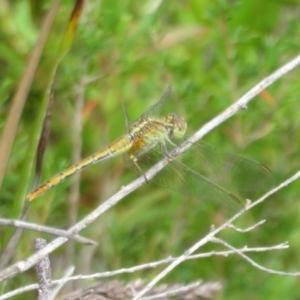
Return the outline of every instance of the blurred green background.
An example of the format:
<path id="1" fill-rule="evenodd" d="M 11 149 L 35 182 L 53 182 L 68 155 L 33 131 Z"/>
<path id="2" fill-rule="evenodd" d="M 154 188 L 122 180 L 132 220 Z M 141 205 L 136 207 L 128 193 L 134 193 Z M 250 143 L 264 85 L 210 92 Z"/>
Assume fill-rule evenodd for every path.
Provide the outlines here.
<path id="1" fill-rule="evenodd" d="M 120 102 L 124 102 L 132 120 L 136 119 L 145 109 L 159 97 L 170 83 L 173 87 L 172 99 L 168 104 L 168 110 L 186 117 L 190 134 L 226 108 L 262 79 L 299 54 L 300 30 L 299 14 L 300 7 L 297 1 L 259 1 L 189 0 L 182 1 L 92 0 L 86 2 L 72 48 L 59 66 L 55 80 L 53 113 L 50 138 L 44 160 L 41 183 L 72 164 L 75 103 L 79 81 L 86 77 L 84 105 L 82 112 L 82 158 L 92 154 L 125 133 L 125 124 Z M 70 262 L 75 265 L 77 274 L 88 274 L 128 267 L 181 254 L 209 231 L 211 224 L 220 225 L 233 213 L 228 208 L 177 195 L 166 189 L 148 183 L 137 190 L 83 231 L 83 235 L 99 242 L 97 249 L 76 243 L 73 256 L 66 258 L 66 245 L 51 254 L 53 278 L 59 278 Z M 240 112 L 205 137 L 205 141 L 223 150 L 250 157 L 268 166 L 274 172 L 276 184 L 291 176 L 300 166 L 299 147 L 300 122 L 299 103 L 299 69 L 295 69 L 270 87 L 249 104 L 248 109 Z M 235 247 L 253 247 L 270 246 L 288 241 L 290 245 L 288 250 L 248 254 L 257 262 L 268 268 L 289 272 L 300 271 L 300 230 L 299 183 L 295 182 L 278 193 L 237 222 L 237 226 L 246 227 L 262 219 L 268 220 L 264 225 L 251 232 L 243 234 L 228 229 L 219 236 Z M 215 299 L 296 299 L 300 297 L 300 278 L 278 276 L 260 271 L 236 255 L 226 257 L 214 257 L 186 262 L 177 267 L 163 282 L 189 282 L 200 279 L 207 281 L 222 281 L 224 288 Z M 51 5 L 51 1 L 7 1 L 0 17 L 0 127 L 4 126 L 9 106 L 38 35 L 45 14 Z M 1 192 L 1 217 L 10 217 L 15 193 L 23 179 L 19 171 L 25 161 L 29 139 L 49 77 L 49 69 L 56 54 L 73 7 L 73 1 L 63 1 L 57 15 L 25 107 Z M 91 166 L 81 174 L 78 221 L 102 202 L 136 177 L 123 166 L 122 157 Z M 67 229 L 69 189 L 72 183 L 71 178 L 31 204 L 29 221 Z M 25 231 L 15 252 L 14 262 L 33 254 L 32 240 L 40 235 L 50 241 L 51 236 Z M 36 281 L 33 269 L 8 281 L 2 288 L 3 293 Z M 117 277 L 126 281 L 142 278 L 149 280 L 164 267 Z M 200 252 L 225 249 L 218 245 L 206 245 Z M 3 237 L 8 228 L 1 227 L 0 233 Z M 5 239 L 1 239 L 1 251 L 6 245 Z"/>

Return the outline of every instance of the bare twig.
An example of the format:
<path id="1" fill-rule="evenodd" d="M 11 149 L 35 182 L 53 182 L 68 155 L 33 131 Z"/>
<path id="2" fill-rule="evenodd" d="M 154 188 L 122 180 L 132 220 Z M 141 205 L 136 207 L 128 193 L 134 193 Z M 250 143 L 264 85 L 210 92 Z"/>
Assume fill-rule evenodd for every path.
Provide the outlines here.
<path id="1" fill-rule="evenodd" d="M 232 228 L 239 232 L 243 233 L 251 231 L 257 227 L 265 223 L 266 221 L 267 220 L 262 220 L 258 222 L 252 226 L 249 227 L 244 229 L 239 228 L 232 224 L 229 225 L 228 228 Z"/>
<path id="2" fill-rule="evenodd" d="M 225 246 L 233 251 L 239 255 L 247 261 L 252 265 L 257 268 L 268 273 L 280 275 L 285 276 L 294 276 L 292 277 L 300 276 L 300 272 L 286 272 L 278 271 L 267 268 L 264 267 L 255 262 L 243 253 L 226 242 L 218 238 L 213 237 L 211 240 L 211 242 L 213 242 L 221 244 Z"/>
<path id="3" fill-rule="evenodd" d="M 39 288 L 38 289 L 38 299 L 41 300 L 49 300 L 49 297 L 51 293 L 51 270 L 50 261 L 48 256 L 44 256 L 36 265 L 36 273 L 37 275 Z M 47 244 L 45 240 L 40 238 L 36 238 L 38 239 L 35 239 L 34 244 L 36 252 L 37 252 L 44 248 Z"/>
<path id="4" fill-rule="evenodd" d="M 214 236 L 226 228 L 247 211 L 253 207 L 261 203 L 271 195 L 275 193 L 282 188 L 286 186 L 300 177 L 300 171 L 278 186 L 267 193 L 256 201 L 248 205 L 225 223 L 211 231 L 210 233 L 191 247 L 182 255 L 164 270 L 159 274 L 149 283 L 147 287 L 133 298 L 133 300 L 139 299 L 149 291 L 152 287 L 169 273 L 177 266 L 184 261 L 193 253 L 205 244 L 212 240 Z M 280 272 L 275 274 L 290 276 L 300 276 L 300 272 L 290 273 Z"/>
<path id="5" fill-rule="evenodd" d="M 77 242 L 89 245 L 94 245 L 98 244 L 94 241 L 83 237 L 77 234 L 73 235 L 64 230 L 54 228 L 36 224 L 17 220 L 0 218 L 0 223 L 1 225 L 18 227 L 19 228 L 27 229 L 50 234 L 55 236 L 68 238 L 68 239 L 77 241 Z"/>
<path id="6" fill-rule="evenodd" d="M 65 283 L 69 281 L 70 276 L 74 273 L 76 267 L 72 266 L 68 268 L 59 284 L 54 288 L 52 293 L 48 300 L 54 300 L 57 295 L 62 288 L 65 284 Z"/>
<path id="7" fill-rule="evenodd" d="M 129 273 L 131 274 L 135 272 L 151 268 L 154 268 L 163 264 L 170 263 L 178 259 L 177 258 L 169 257 L 168 258 L 158 261 L 140 265 L 129 268 L 125 268 L 114 271 L 110 271 L 106 272 L 87 275 L 78 275 L 67 278 L 67 281 L 82 280 L 90 280 L 94 279 L 110 277 L 115 276 L 121 274 Z M 289 248 L 287 243 L 281 244 L 269 247 L 260 247 L 250 248 L 245 246 L 237 251 L 244 252 L 264 252 L 268 251 L 281 250 Z M 186 260 L 192 260 L 214 256 L 226 256 L 237 253 L 233 249 L 228 251 L 212 251 L 207 253 L 203 253 L 189 256 Z M 4 295 L 0 296 L 0 300 L 8 299 L 22 293 L 37 289 L 39 285 L 33 284 L 10 292 Z M 52 281 L 52 285 L 59 284 L 66 284 L 66 278 L 61 279 Z"/>
<path id="8" fill-rule="evenodd" d="M 9 263 L 13 256 L 14 250 L 20 239 L 23 232 L 23 229 L 21 228 L 17 228 L 13 233 L 6 245 L 0 257 L 0 270 L 6 267 L 8 263 Z M 26 203 L 23 209 L 23 214 L 21 220 L 21 222 L 27 219 L 29 212 L 29 205 L 30 204 Z"/>
<path id="9" fill-rule="evenodd" d="M 277 71 L 259 83 L 244 96 L 211 121 L 206 124 L 187 141 L 178 148 L 173 151 L 172 155 L 178 155 L 186 150 L 214 128 L 229 118 L 240 110 L 245 108 L 250 100 L 269 85 L 288 72 L 300 64 L 300 55 L 285 65 Z M 102 204 L 92 212 L 70 229 L 67 231 L 71 233 L 77 233 L 94 221 L 102 214 L 121 201 L 124 197 L 132 192 L 145 183 L 145 178 L 151 179 L 169 163 L 169 158 L 165 158 L 148 170 L 145 174 L 123 188 L 112 197 Z M 0 282 L 32 267 L 42 256 L 47 255 L 65 243 L 68 240 L 65 238 L 57 238 L 36 254 L 29 257 L 25 260 L 16 263 L 0 273 Z M 213 236 L 224 229 L 235 220 L 245 213 L 245 211 L 254 206 L 252 203 L 249 207 L 247 207 L 237 214 L 227 222 L 212 232 L 208 234 L 207 238 L 200 241 L 192 247 L 183 255 L 174 262 L 165 270 L 165 274 L 160 274 L 134 299 L 137 299 L 146 293 L 150 289 L 163 277 L 195 251 L 209 240 Z M 299 175 L 295 175 L 294 177 L 282 184 L 285 185 L 297 179 Z M 275 192 L 275 189 L 268 194 L 266 194 L 266 197 Z M 263 201 L 262 197 L 255 205 Z M 278 190 L 284 186 L 276 188 Z"/>

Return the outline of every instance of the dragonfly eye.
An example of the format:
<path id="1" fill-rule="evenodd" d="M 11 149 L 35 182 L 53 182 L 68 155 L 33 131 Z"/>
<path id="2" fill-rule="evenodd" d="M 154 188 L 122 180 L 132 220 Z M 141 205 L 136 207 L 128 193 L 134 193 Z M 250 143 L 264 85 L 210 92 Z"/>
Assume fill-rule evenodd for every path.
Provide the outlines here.
<path id="1" fill-rule="evenodd" d="M 186 132 L 187 126 L 187 125 L 186 121 L 182 118 L 178 116 L 173 114 L 170 114 L 165 117 L 166 124 L 167 123 L 168 123 L 170 127 L 169 128 L 171 138 L 179 139 L 183 138 Z"/>

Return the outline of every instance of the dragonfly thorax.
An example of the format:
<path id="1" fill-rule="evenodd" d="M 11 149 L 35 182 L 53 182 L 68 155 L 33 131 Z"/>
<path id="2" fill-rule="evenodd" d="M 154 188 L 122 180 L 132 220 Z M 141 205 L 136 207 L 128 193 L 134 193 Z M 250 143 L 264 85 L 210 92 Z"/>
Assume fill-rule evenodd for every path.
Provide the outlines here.
<path id="1" fill-rule="evenodd" d="M 128 152 L 128 157 L 133 161 L 137 161 L 137 159 L 145 154 L 153 148 L 158 144 L 164 145 L 167 140 L 174 145 L 171 140 L 178 139 L 182 139 L 186 131 L 187 125 L 184 119 L 176 115 L 172 114 L 167 114 L 163 119 L 159 119 L 145 116 L 134 123 L 130 129 L 129 134 L 132 145 Z"/>

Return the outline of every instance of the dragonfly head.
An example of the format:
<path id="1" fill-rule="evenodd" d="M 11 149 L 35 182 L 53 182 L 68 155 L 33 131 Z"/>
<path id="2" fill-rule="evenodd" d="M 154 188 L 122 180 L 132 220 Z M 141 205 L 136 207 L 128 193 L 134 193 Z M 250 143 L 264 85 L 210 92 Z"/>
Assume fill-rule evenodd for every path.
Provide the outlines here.
<path id="1" fill-rule="evenodd" d="M 165 123 L 168 124 L 169 135 L 170 137 L 175 139 L 179 139 L 183 138 L 186 132 L 187 126 L 187 125 L 186 121 L 182 118 L 176 115 L 173 114 L 169 114 L 165 116 Z"/>

